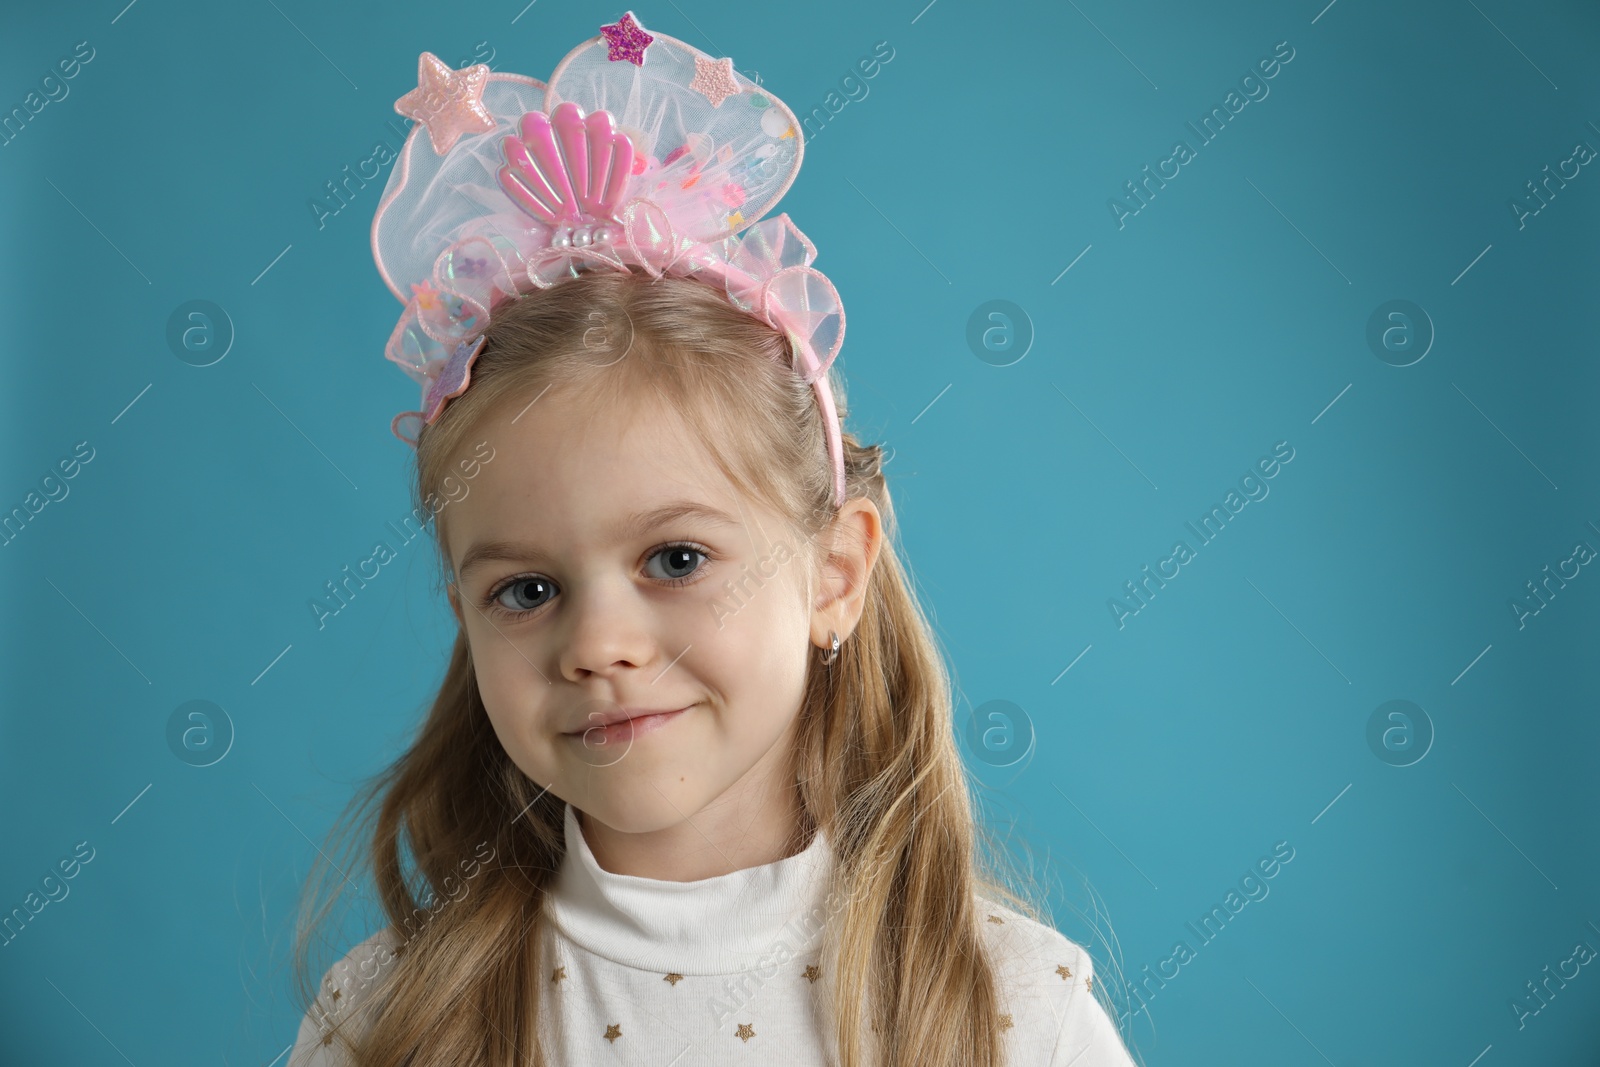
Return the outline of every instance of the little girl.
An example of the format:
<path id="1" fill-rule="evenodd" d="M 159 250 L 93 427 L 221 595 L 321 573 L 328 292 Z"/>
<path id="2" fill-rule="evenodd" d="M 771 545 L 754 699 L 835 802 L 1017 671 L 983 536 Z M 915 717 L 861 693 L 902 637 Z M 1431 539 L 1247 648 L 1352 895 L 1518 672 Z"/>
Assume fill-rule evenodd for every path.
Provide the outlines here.
<path id="1" fill-rule="evenodd" d="M 383 278 L 406 305 L 387 352 L 424 386 L 424 409 L 397 417 L 395 431 L 416 445 L 418 501 L 432 519 L 458 634 L 444 680 L 414 743 L 354 806 L 387 925 L 336 962 L 314 990 L 308 950 L 333 900 L 307 911 L 295 952 L 306 1010 L 289 1067 L 772 1064 L 1124 1067 L 1132 1062 L 1098 997 L 1091 957 L 981 866 L 944 663 L 902 564 L 880 450 L 841 431 L 847 411 L 831 370 L 845 325 L 836 291 L 810 264 L 816 251 L 785 214 L 757 223 L 794 179 L 803 149 L 793 112 L 721 61 L 640 26 L 631 12 L 565 57 L 548 84 L 478 66 L 454 71 L 424 52 L 419 87 L 396 104 L 416 120 L 374 220 L 373 247 Z"/>

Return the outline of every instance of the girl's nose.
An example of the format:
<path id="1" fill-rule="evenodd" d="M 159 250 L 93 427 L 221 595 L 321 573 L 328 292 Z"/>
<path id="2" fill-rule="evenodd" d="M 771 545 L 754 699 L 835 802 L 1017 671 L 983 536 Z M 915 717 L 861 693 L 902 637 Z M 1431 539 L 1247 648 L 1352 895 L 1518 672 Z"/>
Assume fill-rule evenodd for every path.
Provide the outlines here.
<path id="1" fill-rule="evenodd" d="M 650 666 L 658 654 L 658 647 L 649 625 L 648 606 L 627 584 L 601 583 L 569 596 L 565 629 L 558 655 L 561 675 L 568 680 L 576 682 L 595 675 L 610 676 L 629 669 L 643 669 Z"/>

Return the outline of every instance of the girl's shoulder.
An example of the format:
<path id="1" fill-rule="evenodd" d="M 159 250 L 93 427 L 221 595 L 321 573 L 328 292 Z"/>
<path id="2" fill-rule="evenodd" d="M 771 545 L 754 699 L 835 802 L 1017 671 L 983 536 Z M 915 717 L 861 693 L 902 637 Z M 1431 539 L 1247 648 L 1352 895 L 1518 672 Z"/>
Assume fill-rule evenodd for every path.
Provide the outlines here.
<path id="1" fill-rule="evenodd" d="M 1132 1067 L 1133 1062 L 1109 1013 L 1101 1003 L 1093 958 L 1087 949 L 1050 926 L 980 895 L 977 899 L 979 924 L 996 978 L 1003 1031 L 1008 1031 L 1020 1064 L 1071 1064 L 1075 1067 Z"/>
<path id="2" fill-rule="evenodd" d="M 1000 975 L 1013 983 L 1050 989 L 1093 991 L 1093 960 L 1086 948 L 1044 923 L 980 895 L 976 899 L 980 927 L 993 964 Z"/>
<path id="3" fill-rule="evenodd" d="M 348 1062 L 342 1047 L 341 1035 L 353 1037 L 364 1029 L 375 994 L 404 950 L 404 939 L 391 927 L 385 927 L 356 945 L 330 967 L 321 980 L 317 996 L 301 1021 L 287 1067 L 343 1067 Z"/>

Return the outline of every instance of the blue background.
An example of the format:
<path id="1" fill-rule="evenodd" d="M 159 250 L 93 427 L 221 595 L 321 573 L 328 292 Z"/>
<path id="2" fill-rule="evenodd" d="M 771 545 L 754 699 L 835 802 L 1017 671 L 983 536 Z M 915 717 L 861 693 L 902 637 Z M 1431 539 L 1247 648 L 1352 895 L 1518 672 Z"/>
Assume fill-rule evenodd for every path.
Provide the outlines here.
<path id="1" fill-rule="evenodd" d="M 1119 1011 L 1181 939 L 1196 953 L 1125 1022 L 1145 1063 L 1592 1064 L 1600 1050 L 1600 976 L 1594 963 L 1540 1004 L 1526 988 L 1600 935 L 1596 683 L 1600 580 L 1588 565 L 1520 623 L 1511 602 L 1584 543 L 1600 549 L 1596 350 L 1600 165 L 1592 162 L 1521 225 L 1510 203 L 1582 141 L 1600 149 L 1600 11 L 1592 4 L 1304 2 L 814 3 L 778 8 L 688 0 L 636 9 L 643 25 L 728 56 L 802 114 L 821 106 L 799 180 L 781 204 L 815 242 L 850 314 L 843 368 L 860 437 L 886 442 L 905 547 L 958 675 L 967 759 L 984 785 L 984 818 L 1049 867 L 1057 926 L 1088 947 Z M 7 819 L 0 911 L 10 911 L 82 840 L 96 856 L 0 954 L 0 1027 L 6 1063 L 273 1064 L 295 1034 L 286 968 L 290 907 L 318 844 L 356 782 L 398 755 L 441 673 L 451 629 L 421 540 L 319 631 L 306 603 L 408 511 L 406 448 L 386 428 L 417 392 L 380 354 L 399 308 L 374 271 L 367 239 L 381 177 L 320 225 L 310 202 L 407 124 L 393 113 L 423 51 L 537 77 L 622 9 L 586 3 L 112 3 L 12 6 L 0 44 L 0 111 L 9 112 L 85 39 L 95 56 L 0 152 L 6 314 L 0 512 L 16 507 L 81 440 L 95 457 L 0 553 L 4 609 L 0 797 Z M 236 734 L 224 759 L 200 769 L 176 759 L 165 732 L 175 708 L 197 698 L 221 705 Z M 175 356 L 167 320 L 192 299 L 220 305 L 235 335 L 224 359 L 200 368 Z M 1410 366 L 1366 339 L 1373 312 L 1397 298 L 1424 308 L 1436 336 Z M 1187 530 L 1282 440 L 1294 455 L 1209 545 Z M 1209 145 L 1188 130 L 1282 41 L 1295 55 Z M 1189 929 L 1281 841 L 1295 854 L 1209 944 Z M 1108 603 L 1182 538 L 1196 556 L 1121 626 Z M 1197 155 L 1119 226 L 1109 201 L 1182 138 Z M 1390 745 L 1368 743 L 1369 720 L 1391 699 L 1420 708 Z M 1020 307 L 991 336 L 993 350 L 968 345 L 969 318 L 992 299 Z M 883 40 L 894 54 L 849 102 L 840 82 Z"/>

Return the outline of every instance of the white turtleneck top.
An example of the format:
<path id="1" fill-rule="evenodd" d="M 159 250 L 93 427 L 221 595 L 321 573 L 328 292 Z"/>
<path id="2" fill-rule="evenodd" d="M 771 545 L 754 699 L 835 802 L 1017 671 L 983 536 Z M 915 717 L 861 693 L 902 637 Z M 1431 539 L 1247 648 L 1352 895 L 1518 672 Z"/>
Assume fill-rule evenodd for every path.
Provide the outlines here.
<path id="1" fill-rule="evenodd" d="M 831 1064 L 835 1057 L 823 1049 L 820 926 L 840 905 L 826 890 L 833 852 L 820 829 L 805 850 L 779 861 L 701 880 L 682 882 L 616 874 L 599 867 L 570 804 L 565 811 L 566 854 L 547 900 L 551 922 L 541 947 L 543 973 L 549 979 L 540 1027 L 546 1052 L 557 1065 L 617 1064 L 698 1067 Z M 1093 994 L 1093 966 L 1088 951 L 1051 928 L 980 897 L 981 926 L 997 973 L 1003 1042 L 1009 1067 L 1133 1067 L 1111 1018 Z M 402 936 L 388 927 L 357 945 L 325 975 L 317 1001 L 303 1019 L 287 1067 L 348 1067 L 348 1060 L 321 1020 L 358 1013 L 402 953 Z"/>

